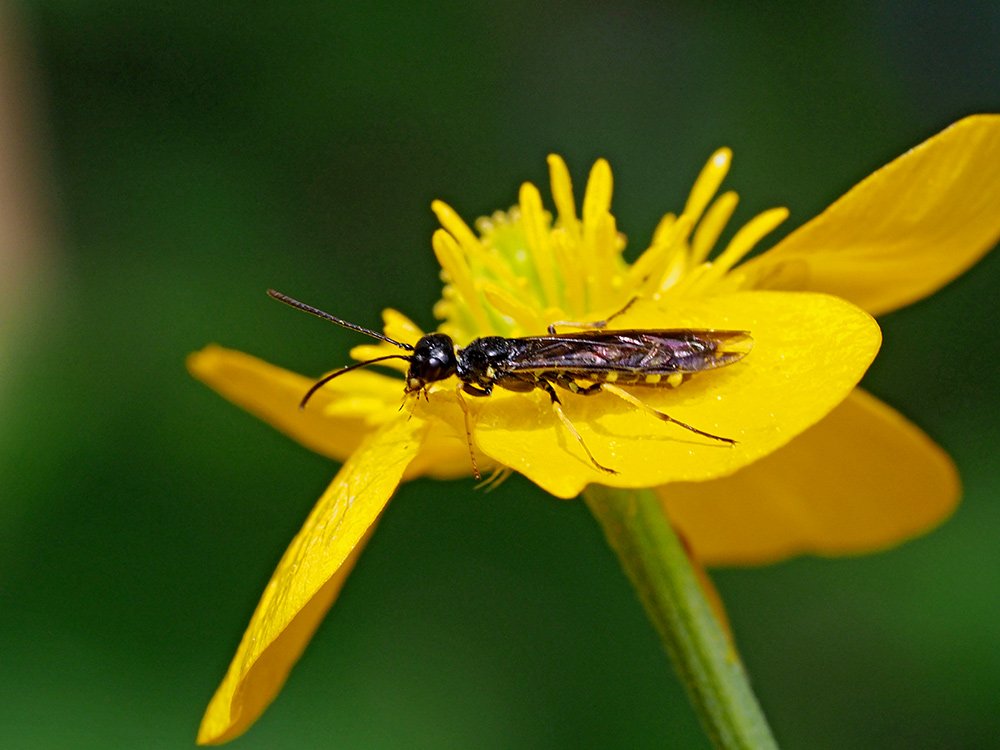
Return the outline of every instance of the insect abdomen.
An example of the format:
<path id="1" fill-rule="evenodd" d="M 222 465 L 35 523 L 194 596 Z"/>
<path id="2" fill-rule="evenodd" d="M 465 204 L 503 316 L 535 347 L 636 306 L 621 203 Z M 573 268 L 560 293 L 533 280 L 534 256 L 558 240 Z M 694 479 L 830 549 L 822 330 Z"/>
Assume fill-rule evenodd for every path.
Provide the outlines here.
<path id="1" fill-rule="evenodd" d="M 664 373 L 649 373 L 611 370 L 603 371 L 582 371 L 566 370 L 558 372 L 542 372 L 539 377 L 548 380 L 556 380 L 569 378 L 580 382 L 579 390 L 583 390 L 587 383 L 605 383 L 623 385 L 634 385 L 652 387 L 678 387 L 688 375 L 680 372 Z M 575 390 L 571 385 L 570 390 Z"/>

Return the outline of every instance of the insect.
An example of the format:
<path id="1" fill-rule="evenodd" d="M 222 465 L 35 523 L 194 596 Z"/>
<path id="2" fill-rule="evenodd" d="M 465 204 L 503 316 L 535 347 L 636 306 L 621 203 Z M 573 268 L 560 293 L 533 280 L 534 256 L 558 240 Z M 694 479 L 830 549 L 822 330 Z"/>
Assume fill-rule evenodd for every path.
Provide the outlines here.
<path id="1" fill-rule="evenodd" d="M 515 392 L 545 391 L 556 415 L 584 451 L 593 465 L 602 472 L 613 474 L 617 471 L 598 462 L 563 409 L 556 387 L 584 397 L 607 392 L 658 419 L 723 444 L 734 445 L 736 440 L 706 432 L 657 410 L 619 386 L 623 385 L 646 387 L 676 387 L 693 374 L 729 365 L 745 357 L 754 343 L 748 331 L 700 329 L 643 329 L 603 330 L 609 321 L 625 312 L 635 300 L 605 320 L 589 323 L 561 323 L 548 326 L 549 335 L 512 338 L 493 336 L 477 338 L 464 347 L 457 347 L 450 336 L 442 333 L 425 334 L 413 345 L 397 341 L 380 333 L 349 322 L 276 291 L 268 290 L 270 297 L 318 317 L 398 347 L 409 354 L 388 355 L 357 363 L 332 372 L 315 382 L 304 395 L 299 406 L 304 407 L 317 390 L 335 378 L 353 370 L 391 359 L 401 359 L 409 363 L 403 394 L 427 397 L 429 385 L 456 375 L 458 382 L 457 395 L 465 415 L 467 437 L 475 476 L 481 478 L 472 446 L 469 413 L 461 393 L 476 397 L 488 397 L 496 387 Z M 569 333 L 556 333 L 557 325 L 592 329 Z"/>

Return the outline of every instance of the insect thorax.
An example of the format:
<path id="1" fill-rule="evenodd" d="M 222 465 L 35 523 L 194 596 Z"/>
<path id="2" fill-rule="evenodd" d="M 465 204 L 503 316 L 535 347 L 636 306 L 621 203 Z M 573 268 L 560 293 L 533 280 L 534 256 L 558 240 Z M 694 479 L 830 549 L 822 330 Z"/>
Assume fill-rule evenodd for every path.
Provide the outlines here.
<path id="1" fill-rule="evenodd" d="M 457 375 L 461 381 L 471 383 L 491 382 L 509 359 L 511 351 L 511 340 L 501 337 L 493 336 L 475 339 L 467 346 L 458 350 L 457 355 Z"/>

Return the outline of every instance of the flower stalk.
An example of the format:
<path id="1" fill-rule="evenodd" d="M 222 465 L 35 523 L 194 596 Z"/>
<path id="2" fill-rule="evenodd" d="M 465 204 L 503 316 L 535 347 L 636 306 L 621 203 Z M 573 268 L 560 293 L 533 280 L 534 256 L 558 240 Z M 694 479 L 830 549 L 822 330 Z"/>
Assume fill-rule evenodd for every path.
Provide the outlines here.
<path id="1" fill-rule="evenodd" d="M 669 522 L 655 493 L 646 489 L 631 490 L 592 485 L 582 493 L 586 504 L 600 524 L 608 541 L 633 584 L 675 667 L 704 728 L 715 746 L 721 749 L 760 750 L 777 746 L 734 646 L 713 612 L 686 550 Z"/>

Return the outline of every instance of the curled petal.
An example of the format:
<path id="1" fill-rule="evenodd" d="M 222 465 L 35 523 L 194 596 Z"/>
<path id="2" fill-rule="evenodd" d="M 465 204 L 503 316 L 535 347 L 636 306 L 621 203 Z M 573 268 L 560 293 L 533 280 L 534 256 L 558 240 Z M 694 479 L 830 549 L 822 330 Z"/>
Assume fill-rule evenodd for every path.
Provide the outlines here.
<path id="1" fill-rule="evenodd" d="M 301 399 L 315 381 L 273 365 L 244 353 L 211 344 L 188 357 L 187 366 L 192 375 L 226 398 L 312 450 L 340 461 L 353 454 L 362 439 L 395 414 L 400 403 L 401 381 L 367 371 L 352 372 L 334 380 L 317 391 L 304 409 L 298 408 Z"/>
<path id="2" fill-rule="evenodd" d="M 597 471 L 569 431 L 558 421 L 544 392 L 523 394 L 495 391 L 490 399 L 471 400 L 475 441 L 482 452 L 524 474 L 551 494 L 566 498 L 575 496 L 590 482 L 623 487 L 657 486 L 675 481 L 701 481 L 726 475 L 776 450 L 829 413 L 852 390 L 870 364 L 880 344 L 880 330 L 872 318 L 857 307 L 833 297 L 808 293 L 744 292 L 703 300 L 691 300 L 663 312 L 638 304 L 614 323 L 616 328 L 713 328 L 751 331 L 754 349 L 741 361 L 721 369 L 696 374 L 677 389 L 632 387 L 626 389 L 649 405 L 703 431 L 739 441 L 733 446 L 696 435 L 672 424 L 667 424 L 609 394 L 579 396 L 563 391 L 564 410 L 597 460 L 619 472 L 612 475 Z"/>
<path id="3" fill-rule="evenodd" d="M 226 675 L 206 710 L 197 739 L 202 745 L 226 742 L 244 732 L 273 700 L 322 619 L 335 600 L 367 538 L 410 462 L 417 454 L 428 425 L 423 420 L 402 418 L 392 421 L 366 439 L 357 452 L 349 459 L 307 518 L 305 524 L 286 551 L 265 590 Z"/>
<path id="4" fill-rule="evenodd" d="M 315 393 L 304 409 L 298 408 L 302 397 L 315 381 L 238 351 L 211 345 L 188 357 L 187 364 L 192 375 L 222 395 L 311 450 L 339 461 L 345 460 L 356 451 L 362 440 L 382 425 L 399 415 L 403 394 L 403 381 L 368 371 L 355 371 L 331 381 Z M 430 422 L 428 439 L 423 442 L 420 454 L 406 472 L 405 480 L 424 475 L 445 479 L 469 475 L 470 463 L 461 414 L 451 401 L 434 410 L 424 410 Z"/>
<path id="5" fill-rule="evenodd" d="M 877 316 L 926 297 L 962 273 L 998 242 L 1000 229 L 1000 115 L 979 115 L 965 118 L 916 147 L 866 178 L 814 219 L 802 226 L 766 253 L 742 266 L 756 288 L 793 289 L 831 293 L 851 301 Z"/>
<path id="6" fill-rule="evenodd" d="M 947 517 L 956 505 L 960 490 L 957 473 L 949 457 L 920 430 L 895 411 L 863 391 L 858 390 L 819 423 L 776 452 L 730 476 L 703 483 L 677 483 L 657 489 L 665 508 L 701 561 L 716 565 L 765 564 L 803 552 L 825 555 L 861 553 L 888 547 L 927 531 Z"/>

